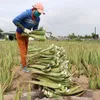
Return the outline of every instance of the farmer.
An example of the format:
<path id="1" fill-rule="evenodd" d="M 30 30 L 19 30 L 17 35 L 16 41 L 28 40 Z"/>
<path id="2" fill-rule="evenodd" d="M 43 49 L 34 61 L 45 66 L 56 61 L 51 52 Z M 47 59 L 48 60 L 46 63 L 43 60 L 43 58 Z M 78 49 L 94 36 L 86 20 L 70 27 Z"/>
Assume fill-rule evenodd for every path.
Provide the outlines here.
<path id="1" fill-rule="evenodd" d="M 41 3 L 37 3 L 31 7 L 33 8 L 28 10 L 27 10 L 19 15 L 13 19 L 13 23 L 17 26 L 16 33 L 16 38 L 18 43 L 20 54 L 21 60 L 21 64 L 24 72 L 29 72 L 28 68 L 27 70 L 26 57 L 28 49 L 28 36 L 22 36 L 22 33 L 25 33 L 30 34 L 31 33 L 31 29 L 33 30 L 38 29 L 38 27 L 40 20 L 40 15 L 43 14 L 44 14 L 44 8 L 42 4 Z"/>

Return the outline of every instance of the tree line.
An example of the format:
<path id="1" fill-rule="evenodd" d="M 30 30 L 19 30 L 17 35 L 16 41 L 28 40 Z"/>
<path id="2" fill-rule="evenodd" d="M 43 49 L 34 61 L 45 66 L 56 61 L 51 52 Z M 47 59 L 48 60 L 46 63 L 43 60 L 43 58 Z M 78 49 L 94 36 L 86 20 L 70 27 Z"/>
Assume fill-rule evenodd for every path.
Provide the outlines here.
<path id="1" fill-rule="evenodd" d="M 75 35 L 75 33 L 72 33 L 67 36 L 67 37 L 71 39 L 98 39 L 99 37 L 99 35 L 95 33 L 91 33 L 91 35 L 87 35 L 83 36 L 79 35 Z M 1 33 L 4 31 L 0 28 L 0 37 L 2 34 Z M 52 33 L 52 35 L 53 35 L 53 34 Z"/>
<path id="2" fill-rule="evenodd" d="M 87 35 L 83 36 L 79 35 L 75 35 L 75 33 L 71 33 L 73 34 L 69 34 L 67 37 L 71 39 L 77 39 L 75 38 L 80 39 L 98 39 L 99 37 L 99 35 L 95 33 L 91 33 L 91 35 Z"/>

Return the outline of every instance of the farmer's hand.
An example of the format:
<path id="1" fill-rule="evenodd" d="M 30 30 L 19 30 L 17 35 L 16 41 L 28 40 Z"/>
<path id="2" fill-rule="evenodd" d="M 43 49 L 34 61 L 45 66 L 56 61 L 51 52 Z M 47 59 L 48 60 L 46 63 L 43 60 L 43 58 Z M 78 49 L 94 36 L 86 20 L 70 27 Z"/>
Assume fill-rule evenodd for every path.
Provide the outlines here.
<path id="1" fill-rule="evenodd" d="M 25 33 L 30 34 L 31 32 L 32 31 L 26 28 L 24 30 Z"/>

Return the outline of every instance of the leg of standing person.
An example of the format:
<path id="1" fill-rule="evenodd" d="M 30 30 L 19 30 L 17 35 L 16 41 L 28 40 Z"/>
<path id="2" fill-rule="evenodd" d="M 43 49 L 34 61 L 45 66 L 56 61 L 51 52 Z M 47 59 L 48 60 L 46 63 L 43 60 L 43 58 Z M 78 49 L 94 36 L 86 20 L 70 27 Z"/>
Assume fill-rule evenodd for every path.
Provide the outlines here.
<path id="1" fill-rule="evenodd" d="M 19 49 L 21 60 L 22 67 L 26 67 L 26 58 L 28 47 L 28 37 L 24 36 L 23 37 L 20 33 L 16 33 L 16 38 L 18 43 Z"/>

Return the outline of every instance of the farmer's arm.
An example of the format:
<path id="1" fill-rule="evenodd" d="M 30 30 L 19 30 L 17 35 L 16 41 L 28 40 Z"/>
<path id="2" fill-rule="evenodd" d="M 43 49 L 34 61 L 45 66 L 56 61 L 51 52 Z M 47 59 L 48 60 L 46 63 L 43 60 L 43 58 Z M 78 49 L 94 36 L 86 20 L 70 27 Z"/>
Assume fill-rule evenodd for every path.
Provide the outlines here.
<path id="1" fill-rule="evenodd" d="M 13 23 L 19 28 L 23 30 L 25 29 L 21 23 L 21 22 L 27 18 L 28 14 L 25 12 L 23 12 L 23 13 L 19 15 L 13 19 Z"/>

